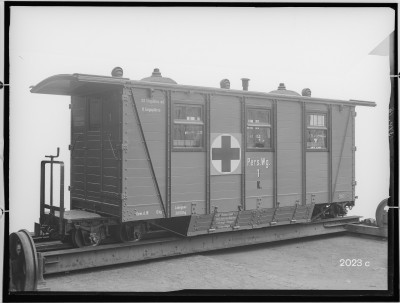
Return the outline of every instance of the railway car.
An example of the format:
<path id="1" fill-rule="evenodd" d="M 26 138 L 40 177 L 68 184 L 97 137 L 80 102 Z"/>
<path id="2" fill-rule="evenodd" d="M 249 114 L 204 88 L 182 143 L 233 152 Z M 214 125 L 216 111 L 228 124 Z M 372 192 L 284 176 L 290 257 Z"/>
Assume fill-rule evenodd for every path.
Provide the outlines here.
<path id="1" fill-rule="evenodd" d="M 47 78 L 32 88 L 31 93 L 62 95 L 71 96 L 70 193 L 70 210 L 65 210 L 63 196 L 63 163 L 53 159 L 42 161 L 42 170 L 40 218 L 34 233 L 72 242 L 76 246 L 97 245 L 109 237 L 122 241 L 137 241 L 151 229 L 164 229 L 186 237 L 204 234 L 270 227 L 276 225 L 305 224 L 312 221 L 345 215 L 355 202 L 355 106 L 376 106 L 373 102 L 352 100 L 344 101 L 311 97 L 311 89 L 304 89 L 301 94 L 287 89 L 282 82 L 276 90 L 268 92 L 254 92 L 248 90 L 249 79 L 242 79 L 243 90 L 230 89 L 229 80 L 225 79 L 216 88 L 182 85 L 164 76 L 155 68 L 151 76 L 137 81 L 124 78 L 122 69 L 118 67 L 112 71 L 112 76 L 104 76 L 81 74 L 57 75 Z M 62 165 L 60 202 L 53 201 L 53 165 Z M 50 201 L 45 201 L 46 165 L 51 165 Z"/>

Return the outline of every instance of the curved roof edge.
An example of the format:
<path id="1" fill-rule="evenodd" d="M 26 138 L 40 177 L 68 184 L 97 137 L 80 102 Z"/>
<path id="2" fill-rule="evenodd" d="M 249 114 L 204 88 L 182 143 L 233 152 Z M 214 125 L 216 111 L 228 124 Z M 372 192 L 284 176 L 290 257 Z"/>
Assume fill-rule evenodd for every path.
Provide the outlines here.
<path id="1" fill-rule="evenodd" d="M 283 100 L 312 103 L 324 103 L 339 104 L 355 106 L 364 106 L 375 107 L 376 103 L 371 101 L 349 100 L 343 100 L 323 98 L 308 97 L 297 95 L 287 95 L 272 93 L 226 89 L 166 83 L 154 82 L 148 82 L 141 80 L 131 80 L 128 78 L 121 78 L 104 76 L 100 76 L 84 74 L 59 74 L 47 78 L 31 88 L 30 92 L 35 93 L 61 95 L 81 95 L 102 92 L 120 88 L 126 85 L 135 85 L 141 87 L 145 87 L 152 88 L 156 86 L 163 88 L 169 88 L 175 91 L 207 92 L 218 95 L 244 96 L 248 97 L 265 98 L 275 98 Z"/>
<path id="2" fill-rule="evenodd" d="M 36 85 L 32 87 L 30 91 L 33 93 L 61 95 L 77 95 L 93 93 L 99 91 L 99 92 L 110 89 L 109 85 L 114 86 L 123 86 L 130 79 L 126 78 L 121 78 L 101 76 L 82 74 L 59 74 L 47 78 L 43 80 Z"/>

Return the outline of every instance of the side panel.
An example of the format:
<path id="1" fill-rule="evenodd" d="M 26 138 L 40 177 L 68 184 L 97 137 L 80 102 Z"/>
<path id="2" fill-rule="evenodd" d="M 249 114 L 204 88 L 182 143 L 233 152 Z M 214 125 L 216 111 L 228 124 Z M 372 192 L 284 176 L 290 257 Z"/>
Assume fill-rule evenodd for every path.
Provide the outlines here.
<path id="1" fill-rule="evenodd" d="M 245 176 L 246 210 L 262 208 L 274 208 L 274 174 L 273 176 L 274 168 L 273 169 L 274 161 L 274 154 L 273 150 L 246 150 L 245 165 Z M 246 111 L 249 109 L 258 109 L 269 109 L 272 117 L 271 122 L 273 128 L 273 120 L 277 117 L 273 117 L 273 104 L 272 100 L 255 98 L 246 98 Z M 243 140 L 244 148 L 246 148 L 248 134 L 246 133 Z M 245 121 L 247 127 L 248 117 Z M 276 139 L 272 137 L 272 143 Z"/>
<path id="2" fill-rule="evenodd" d="M 82 97 L 72 97 L 72 121 L 71 144 L 71 209 L 84 209 L 108 215 L 120 216 L 121 208 L 121 164 L 119 147 L 121 143 L 121 131 L 120 127 L 121 115 L 121 93 L 119 90 L 99 95 L 93 95 Z"/>
<path id="3" fill-rule="evenodd" d="M 261 208 L 274 208 L 273 201 L 274 198 L 273 193 L 273 152 L 247 152 L 245 161 L 246 161 L 246 210 Z"/>
<path id="4" fill-rule="evenodd" d="M 210 107 L 210 123 L 210 133 L 219 133 L 224 134 L 241 133 L 241 105 L 239 97 L 223 96 L 216 95 L 211 98 Z M 217 206 L 218 212 L 237 211 L 241 203 L 241 174 L 226 174 L 222 175 L 212 175 L 210 188 L 211 192 L 211 213 Z M 242 136 L 241 148 L 243 148 L 243 136 Z"/>
<path id="5" fill-rule="evenodd" d="M 171 217 L 183 216 L 187 216 L 193 213 L 202 214 L 206 214 L 206 156 L 205 143 L 206 137 L 205 130 L 206 116 L 205 95 L 196 93 L 184 92 L 172 92 L 171 95 L 171 125 L 172 130 L 171 135 L 171 204 Z M 176 117 L 175 113 L 178 106 L 196 106 L 201 108 L 201 114 L 203 125 L 202 141 L 203 147 L 198 148 L 184 147 L 180 147 L 181 138 L 175 138 L 174 123 Z"/>
<path id="6" fill-rule="evenodd" d="M 353 121 L 352 112 L 355 108 L 344 106 L 341 108 L 338 106 L 332 106 L 332 137 L 333 142 L 332 159 L 332 180 L 333 202 L 353 201 L 353 130 Z"/>
<path id="7" fill-rule="evenodd" d="M 73 201 L 77 199 L 82 200 L 86 198 L 86 158 L 85 146 L 86 138 L 86 97 L 72 97 L 71 100 L 71 177 L 70 185 L 71 191 L 71 209 L 75 209 Z"/>
<path id="8" fill-rule="evenodd" d="M 307 166 L 307 203 L 329 203 L 328 194 L 329 190 L 328 167 L 328 152 L 307 152 L 306 160 Z"/>
<path id="9" fill-rule="evenodd" d="M 101 187 L 103 207 L 108 207 L 112 212 L 120 217 L 121 213 L 121 193 L 122 189 L 121 176 L 121 151 L 122 135 L 121 131 L 122 107 L 121 91 L 118 91 L 118 93 L 112 94 L 103 99 L 102 120 L 102 124 L 101 131 L 102 135 L 101 166 Z"/>
<path id="10" fill-rule="evenodd" d="M 193 206 L 196 214 L 205 214 L 205 157 L 204 152 L 173 152 L 172 155 L 171 180 L 172 187 L 171 196 L 171 216 L 173 217 L 178 216 L 191 215 Z"/>
<path id="11" fill-rule="evenodd" d="M 164 217 L 163 206 L 160 200 L 164 201 L 164 195 L 159 197 L 157 187 L 165 186 L 165 151 L 165 110 L 165 101 L 162 94 L 158 94 L 153 97 L 148 96 L 148 90 L 136 88 L 132 89 L 128 87 L 124 88 L 123 101 L 123 142 L 122 149 L 123 169 L 122 173 L 123 181 L 123 195 L 122 222 L 159 218 Z M 136 110 L 139 117 L 137 120 Z M 148 150 L 150 157 L 147 157 Z M 152 174 L 152 167 L 155 174 Z M 134 101 L 136 105 L 135 109 Z"/>
<path id="12" fill-rule="evenodd" d="M 302 121 L 301 117 L 302 109 L 300 103 L 279 101 L 277 103 L 277 144 L 276 148 L 277 156 L 277 188 L 279 207 L 292 206 L 301 202 L 302 194 L 302 129 L 301 125 Z"/>
<path id="13" fill-rule="evenodd" d="M 306 149 L 306 197 L 307 203 L 329 203 L 329 156 L 330 150 L 314 150 Z M 329 132 L 330 122 L 328 118 L 328 106 L 321 104 L 306 104 L 306 114 L 305 123 L 308 123 L 307 118 L 307 114 L 310 113 L 324 114 L 327 118 L 326 124 L 328 130 L 326 135 L 329 136 Z"/>
<path id="14" fill-rule="evenodd" d="M 149 91 L 144 89 L 135 89 L 135 100 L 137 104 L 138 111 L 144 134 L 154 170 L 163 202 L 165 203 L 166 199 L 166 113 L 166 100 L 164 92 L 160 90 L 154 90 L 150 96 Z"/>

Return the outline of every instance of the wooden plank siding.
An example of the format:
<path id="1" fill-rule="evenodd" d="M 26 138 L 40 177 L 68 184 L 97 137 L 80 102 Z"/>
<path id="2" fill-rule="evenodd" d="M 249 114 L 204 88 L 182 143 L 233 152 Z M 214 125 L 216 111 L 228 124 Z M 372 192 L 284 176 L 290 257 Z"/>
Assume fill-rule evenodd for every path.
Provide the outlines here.
<path id="1" fill-rule="evenodd" d="M 124 146 L 122 154 L 123 161 L 122 180 L 122 189 L 124 200 L 122 207 L 122 222 L 126 221 L 143 220 L 151 218 L 161 218 L 164 216 L 163 207 L 158 196 L 156 181 L 160 191 L 161 197 L 161 201 L 165 201 L 165 151 L 165 107 L 165 100 L 163 95 L 160 91 L 150 100 L 148 96 L 148 90 L 142 89 L 125 88 L 123 96 L 123 142 Z M 152 161 L 152 164 L 156 178 L 154 181 L 149 161 Z M 141 124 L 145 141 L 143 142 L 140 132 L 139 123 Z M 135 102 L 140 121 L 137 120 L 133 102 Z M 148 159 L 145 149 L 145 142 L 149 151 L 150 159 Z"/>
<path id="2" fill-rule="evenodd" d="M 306 104 L 305 119 L 304 119 L 306 131 L 307 129 L 308 122 L 307 118 L 309 113 L 326 114 L 327 140 L 327 145 L 325 150 L 316 150 L 306 149 L 306 200 L 307 204 L 314 203 L 318 204 L 325 203 L 329 203 L 329 194 L 330 188 L 329 183 L 331 178 L 329 174 L 329 166 L 330 156 L 329 143 L 330 125 L 331 121 L 329 119 L 329 107 L 324 104 Z M 304 137 L 307 141 L 307 136 Z"/>
<path id="3" fill-rule="evenodd" d="M 205 148 L 206 142 L 206 124 L 206 106 L 205 104 L 206 96 L 202 94 L 190 92 L 171 91 L 171 114 L 170 121 L 172 130 L 171 135 L 171 169 L 170 173 L 171 191 L 171 217 L 190 215 L 193 213 L 202 214 L 206 214 L 206 152 Z M 180 148 L 174 147 L 174 131 L 175 109 L 176 105 L 195 105 L 201 107 L 203 123 L 203 146 L 200 148 Z"/>
<path id="4" fill-rule="evenodd" d="M 206 203 L 205 184 L 205 152 L 172 152 L 171 163 L 172 161 L 171 174 L 171 182 L 172 186 L 171 197 L 171 216 L 190 215 L 191 213 L 191 205 L 195 203 L 195 212 L 198 214 L 205 214 Z"/>
<path id="5" fill-rule="evenodd" d="M 216 207 L 219 213 L 262 208 L 293 207 L 297 204 L 323 203 L 349 201 L 354 200 L 354 157 L 353 116 L 354 106 L 319 104 L 304 100 L 300 102 L 277 96 L 267 96 L 259 97 L 242 95 L 238 92 L 222 92 L 213 94 L 160 87 L 146 87 L 148 83 L 143 86 L 127 86 L 121 90 L 96 96 L 72 96 L 71 161 L 71 208 L 83 208 L 120 217 L 123 222 L 212 213 Z M 202 121 L 191 124 L 196 125 L 203 123 L 203 146 L 188 148 L 174 146 L 174 123 L 185 125 L 185 121 L 174 121 L 174 106 L 186 104 L 200 106 L 202 110 Z M 216 174 L 214 167 L 210 168 L 211 158 L 210 145 L 217 134 L 234 134 L 241 139 L 241 164 L 236 172 Z M 247 111 L 250 107 L 270 110 L 272 144 L 270 149 L 247 149 Z M 326 113 L 328 141 L 326 150 L 306 150 L 307 114 L 311 112 Z M 97 99 L 101 105 L 101 126 L 94 130 L 89 127 L 89 103 Z M 143 131 L 144 143 L 140 131 L 139 122 Z M 132 102 L 136 104 L 138 120 Z M 146 152 L 145 144 L 148 150 L 149 158 Z"/>
<path id="6" fill-rule="evenodd" d="M 271 118 L 271 124 L 272 146 L 271 150 L 246 150 L 245 165 L 245 170 L 244 172 L 246 180 L 245 184 L 246 206 L 246 210 L 261 208 L 270 208 L 274 207 L 274 178 L 273 174 L 274 168 L 274 139 L 273 120 L 277 118 L 273 116 L 273 101 L 268 99 L 252 98 L 246 98 L 245 103 L 245 110 L 257 108 L 270 110 Z M 244 129 L 246 131 L 243 135 L 243 148 L 247 149 L 247 121 L 245 118 L 246 127 Z"/>
<path id="7" fill-rule="evenodd" d="M 118 143 L 120 141 L 119 134 L 119 117 L 118 94 L 112 92 L 107 94 L 76 97 L 72 97 L 71 112 L 72 118 L 71 137 L 71 209 L 78 208 L 82 208 L 105 214 L 119 216 L 120 214 L 120 200 L 119 196 L 120 188 L 120 177 L 118 173 L 118 160 L 116 159 L 109 142 L 110 141 L 109 134 L 113 135 L 112 140 Z M 91 114 L 90 107 L 95 102 L 96 112 Z M 97 118 L 95 123 L 89 119 Z"/>
<path id="8" fill-rule="evenodd" d="M 332 141 L 333 139 L 332 162 L 333 202 L 351 201 L 353 197 L 353 186 L 352 188 L 353 174 L 353 118 L 352 114 L 353 108 L 348 106 L 334 106 L 332 109 Z"/>
<path id="9" fill-rule="evenodd" d="M 302 194 L 302 159 L 301 155 L 302 145 L 301 122 L 302 124 L 301 113 L 301 103 L 285 102 L 281 102 L 277 101 L 277 136 L 276 140 L 277 166 L 277 190 L 279 207 L 290 206 L 295 205 L 296 201 L 301 202 Z"/>
<path id="10" fill-rule="evenodd" d="M 120 120 L 121 122 L 122 110 L 121 91 L 109 94 L 106 94 L 102 101 L 101 136 L 101 176 L 100 174 L 101 182 L 101 201 L 104 208 L 112 209 L 111 213 L 120 217 L 121 213 L 121 149 L 120 149 L 122 138 Z"/>
<path id="11" fill-rule="evenodd" d="M 218 95 L 211 98 L 210 107 L 210 119 L 211 133 L 241 133 L 241 105 L 239 97 Z M 212 175 L 210 187 L 211 193 L 211 213 L 217 206 L 218 212 L 233 211 L 237 211 L 239 206 L 241 205 L 241 174 L 230 174 L 228 175 Z M 245 138 L 242 134 L 242 149 Z"/>

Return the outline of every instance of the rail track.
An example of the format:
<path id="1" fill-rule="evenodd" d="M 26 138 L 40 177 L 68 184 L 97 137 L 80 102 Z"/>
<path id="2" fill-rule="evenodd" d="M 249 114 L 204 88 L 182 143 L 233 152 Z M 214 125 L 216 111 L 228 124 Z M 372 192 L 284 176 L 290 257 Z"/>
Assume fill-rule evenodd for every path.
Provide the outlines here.
<path id="1" fill-rule="evenodd" d="M 192 237 L 181 237 L 166 231 L 156 232 L 137 242 L 115 243 L 110 243 L 98 246 L 91 246 L 80 248 L 73 248 L 70 244 L 66 244 L 59 241 L 43 241 L 35 242 L 30 233 L 24 230 L 10 234 L 10 282 L 17 279 L 11 275 L 17 273 L 16 260 L 22 260 L 25 265 L 24 275 L 19 277 L 20 283 L 11 283 L 11 290 L 20 290 L 29 291 L 46 290 L 45 276 L 52 274 L 140 261 L 189 254 L 199 253 L 208 251 L 278 241 L 322 235 L 349 232 L 360 232 L 359 216 L 351 216 L 317 221 L 319 222 L 275 226 L 266 228 L 204 235 Z M 22 249 L 19 255 L 16 254 L 16 243 L 22 243 Z M 377 236 L 385 236 L 382 232 L 375 234 Z"/>

